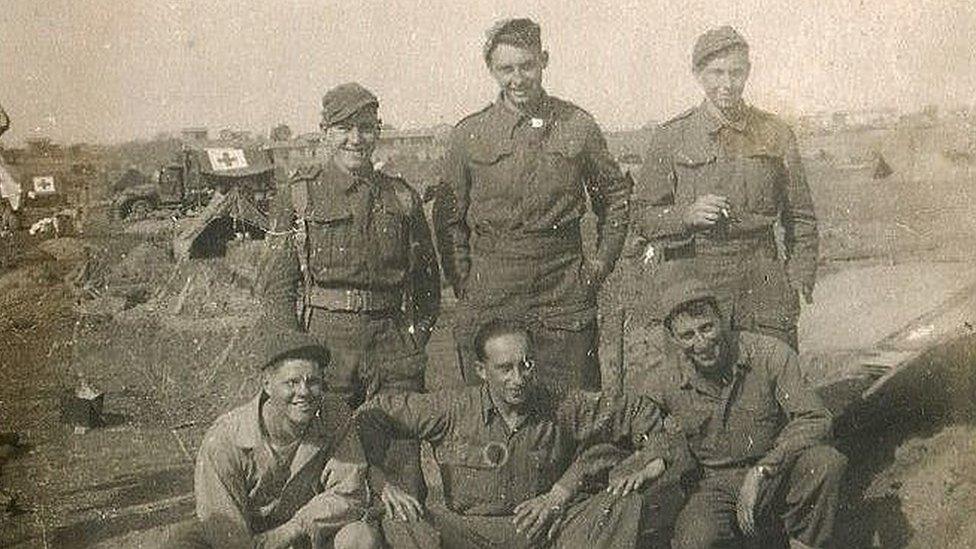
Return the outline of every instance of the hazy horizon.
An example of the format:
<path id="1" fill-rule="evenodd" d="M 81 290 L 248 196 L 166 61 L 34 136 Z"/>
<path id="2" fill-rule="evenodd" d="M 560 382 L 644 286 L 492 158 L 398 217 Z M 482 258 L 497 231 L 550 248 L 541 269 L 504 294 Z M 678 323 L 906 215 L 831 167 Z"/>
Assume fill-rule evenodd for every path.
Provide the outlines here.
<path id="1" fill-rule="evenodd" d="M 497 92 L 480 56 L 484 31 L 500 16 L 530 16 L 543 25 L 543 41 L 552 58 L 545 82 L 549 92 L 585 107 L 608 130 L 637 128 L 652 120 L 663 120 L 700 101 L 689 67 L 692 43 L 704 29 L 724 24 L 734 24 L 751 43 L 754 68 L 746 98 L 759 107 L 785 114 L 887 107 L 909 112 L 929 103 L 945 107 L 973 104 L 976 87 L 976 57 L 971 37 L 976 35 L 976 2 L 867 0 L 854 3 L 837 0 L 792 5 L 757 2 L 718 6 L 703 1 L 643 3 L 606 1 L 581 3 L 501 1 L 467 6 L 445 0 L 388 6 L 376 1 L 300 2 L 287 3 L 217 0 L 208 3 L 92 0 L 85 2 L 4 0 L 0 50 L 5 67 L 0 86 L 0 100 L 13 120 L 6 144 L 44 135 L 60 142 L 117 142 L 195 126 L 242 129 L 262 134 L 281 122 L 300 133 L 316 129 L 322 92 L 338 83 L 355 80 L 373 89 L 381 99 L 381 118 L 401 128 L 450 124 L 488 103 Z"/>

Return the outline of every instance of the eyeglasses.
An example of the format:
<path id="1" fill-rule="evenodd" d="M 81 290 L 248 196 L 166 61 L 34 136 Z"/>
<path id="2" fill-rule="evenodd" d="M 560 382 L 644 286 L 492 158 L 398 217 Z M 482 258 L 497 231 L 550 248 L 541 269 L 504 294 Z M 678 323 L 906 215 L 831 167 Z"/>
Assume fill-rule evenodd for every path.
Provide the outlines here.
<path id="1" fill-rule="evenodd" d="M 522 359 L 512 362 L 503 363 L 494 365 L 493 367 L 505 373 L 514 372 L 517 368 L 524 375 L 533 374 L 536 368 L 536 363 L 534 359 L 526 357 L 523 357 Z"/>

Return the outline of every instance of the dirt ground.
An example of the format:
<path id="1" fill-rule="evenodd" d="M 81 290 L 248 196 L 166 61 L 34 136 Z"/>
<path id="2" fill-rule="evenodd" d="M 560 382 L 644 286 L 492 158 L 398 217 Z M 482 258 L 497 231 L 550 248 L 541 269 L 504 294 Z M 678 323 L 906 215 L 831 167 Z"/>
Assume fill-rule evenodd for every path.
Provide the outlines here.
<path id="1" fill-rule="evenodd" d="M 81 237 L 37 241 L 21 233 L 0 242 L 0 427 L 0 431 L 19 431 L 29 443 L 23 454 L 3 465 L 0 487 L 18 498 L 19 510 L 0 516 L 0 547 L 138 547 L 141 531 L 179 521 L 192 513 L 192 463 L 203 432 L 218 414 L 249 398 L 255 389 L 253 371 L 240 357 L 247 344 L 246 332 L 258 322 L 257 305 L 247 289 L 254 276 L 252 242 L 231 243 L 227 258 L 204 259 L 178 265 L 170 259 L 166 232 L 142 228 L 127 231 L 104 215 L 93 214 Z M 976 167 L 946 164 L 938 155 L 939 135 L 866 134 L 813 140 L 807 148 L 827 147 L 835 160 L 807 161 L 822 228 L 825 278 L 866 265 L 891 265 L 917 261 L 951 264 L 975 260 L 970 236 L 976 233 Z M 919 387 L 919 398 L 906 398 L 874 423 L 840 433 L 842 449 L 851 457 L 850 496 L 842 514 L 842 540 L 845 547 L 976 547 L 976 435 L 975 416 L 966 402 L 931 409 L 932 396 Z M 60 401 L 83 381 L 105 393 L 103 426 L 78 435 L 60 420 Z M 448 298 L 429 350 L 428 387 L 460 385 L 450 335 L 453 303 Z M 836 160 L 839 150 L 867 151 L 881 149 L 896 172 L 889 179 L 873 180 L 869 170 Z M 971 348 L 961 355 L 966 367 L 974 364 Z M 972 369 L 956 373 L 971 379 Z"/>

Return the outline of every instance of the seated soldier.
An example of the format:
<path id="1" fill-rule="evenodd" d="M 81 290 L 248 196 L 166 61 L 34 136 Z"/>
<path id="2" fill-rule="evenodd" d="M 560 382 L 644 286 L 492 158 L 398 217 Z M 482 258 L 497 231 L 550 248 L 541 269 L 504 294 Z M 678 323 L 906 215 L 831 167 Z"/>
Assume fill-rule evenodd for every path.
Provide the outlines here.
<path id="1" fill-rule="evenodd" d="M 199 451 L 195 470 L 196 520 L 178 530 L 169 547 L 314 547 L 357 548 L 381 547 L 381 538 L 377 529 L 363 520 L 368 502 L 365 461 L 350 409 L 337 397 L 325 396 L 323 384 L 324 367 L 328 362 L 328 352 L 303 333 L 289 331 L 265 334 L 266 343 L 257 359 L 261 369 L 262 390 L 253 400 L 219 417 L 207 432 Z"/>
<path id="2" fill-rule="evenodd" d="M 663 291 L 659 302 L 670 348 L 661 366 L 653 371 L 647 385 L 651 396 L 683 431 L 700 471 L 675 525 L 674 548 L 737 547 L 748 541 L 763 547 L 774 546 L 774 539 L 785 546 L 784 533 L 791 548 L 824 547 L 830 544 L 837 507 L 840 481 L 846 466 L 846 458 L 828 444 L 832 417 L 800 372 L 797 354 L 781 340 L 756 333 L 730 331 L 722 321 L 716 297 L 706 286 L 690 277 L 681 277 Z"/>
<path id="3" fill-rule="evenodd" d="M 429 547 L 440 543 L 445 547 L 635 547 L 639 536 L 667 521 L 666 510 L 676 513 L 681 506 L 679 483 L 660 478 L 667 468 L 670 480 L 674 456 L 680 455 L 670 445 L 659 410 L 649 399 L 573 391 L 556 399 L 534 380 L 533 343 L 529 331 L 511 323 L 493 322 L 481 327 L 475 338 L 476 368 L 483 385 L 423 394 L 377 395 L 358 412 L 361 437 L 371 463 L 383 463 L 384 449 L 391 439 L 407 437 L 430 441 L 443 481 L 445 507 L 431 504 L 426 514 L 420 504 L 397 487 L 386 485 L 383 499 L 388 515 L 401 519 L 382 523 L 388 542 L 395 547 Z M 658 508 L 644 521 L 644 504 Z M 607 487 L 607 471 L 616 464 L 621 474 L 611 474 Z M 653 495 L 641 490 L 656 479 Z M 598 491 L 591 490 L 601 480 Z"/>

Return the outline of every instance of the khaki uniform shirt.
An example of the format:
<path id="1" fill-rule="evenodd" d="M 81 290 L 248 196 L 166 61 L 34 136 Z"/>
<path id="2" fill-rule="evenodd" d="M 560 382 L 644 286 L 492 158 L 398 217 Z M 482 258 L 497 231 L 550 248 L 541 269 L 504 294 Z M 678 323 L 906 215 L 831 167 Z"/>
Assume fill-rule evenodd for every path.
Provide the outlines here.
<path id="1" fill-rule="evenodd" d="M 439 312 L 440 292 L 440 274 L 428 224 L 418 195 L 401 179 L 374 171 L 367 177 L 354 177 L 341 171 L 331 163 L 299 170 L 291 176 L 289 188 L 278 192 L 272 210 L 272 236 L 269 240 L 270 255 L 263 275 L 266 301 L 273 317 L 294 319 L 298 288 L 302 277 L 299 256 L 300 241 L 293 230 L 303 212 L 296 212 L 296 202 L 304 212 L 308 271 L 315 285 L 328 288 L 402 292 L 408 293 L 407 311 L 416 323 L 428 329 L 433 327 Z M 307 195 L 295 198 L 301 189 L 307 189 Z"/>
<path id="2" fill-rule="evenodd" d="M 633 216 L 635 246 L 662 245 L 666 248 L 683 246 L 693 239 L 701 239 L 705 245 L 726 246 L 763 235 L 772 238 L 773 224 L 779 221 L 783 229 L 789 279 L 812 287 L 815 281 L 819 244 L 816 219 L 810 192 L 793 132 L 785 123 L 771 114 L 747 105 L 741 121 L 726 121 L 708 101 L 660 126 L 654 137 L 643 166 L 636 177 Z M 698 197 L 709 193 L 727 197 L 731 203 L 730 222 L 721 224 L 716 230 L 692 236 L 685 231 L 682 222 L 683 213 Z"/>
<path id="3" fill-rule="evenodd" d="M 598 242 L 597 257 L 612 268 L 620 254 L 626 237 L 631 180 L 622 173 L 608 150 L 603 134 L 590 114 L 571 103 L 546 95 L 535 118 L 513 111 L 500 100 L 461 121 L 454 130 L 445 164 L 444 176 L 451 205 L 440 209 L 447 228 L 437 232 L 446 234 L 445 242 L 439 242 L 443 257 L 454 264 L 446 268 L 456 288 L 463 288 L 471 306 L 483 309 L 510 309 L 514 312 L 534 311 L 553 327 L 579 327 L 595 317 L 595 292 L 579 287 L 575 276 L 581 261 L 579 222 L 586 210 L 588 196 L 597 219 Z"/>
<path id="4" fill-rule="evenodd" d="M 666 414 L 676 420 L 688 441 L 692 453 L 701 465 L 708 467 L 750 466 L 757 463 L 778 466 L 808 447 L 823 443 L 829 439 L 832 417 L 801 373 L 797 356 L 786 344 L 772 337 L 746 332 L 731 332 L 732 364 L 728 384 L 718 384 L 701 376 L 683 353 L 674 349 L 646 383 L 647 395 L 660 405 Z"/>
<path id="5" fill-rule="evenodd" d="M 310 499 L 320 493 L 331 493 L 337 501 L 364 508 L 368 502 L 365 459 L 357 434 L 351 427 L 352 415 L 348 407 L 335 397 L 327 397 L 319 416 L 312 421 L 291 459 L 279 458 L 271 449 L 268 438 L 261 427 L 260 412 L 263 394 L 218 418 L 205 436 L 197 457 L 194 482 L 197 518 L 219 540 L 227 542 L 221 546 L 251 547 L 251 537 L 286 523 Z"/>
<path id="6" fill-rule="evenodd" d="M 384 438 L 416 438 L 431 442 L 443 478 L 445 503 L 454 512 L 469 515 L 508 515 L 521 502 L 546 492 L 556 483 L 576 493 L 585 481 L 619 463 L 600 451 L 605 444 L 641 451 L 644 463 L 658 457 L 668 460 L 671 456 L 659 409 L 649 399 L 576 392 L 558 402 L 542 391 L 530 398 L 532 408 L 521 425 L 512 430 L 499 415 L 485 387 L 467 387 L 424 394 L 378 395 L 360 411 L 359 419 L 363 434 L 362 438 L 372 460 L 383 453 Z M 592 452 L 576 453 L 584 449 Z"/>

